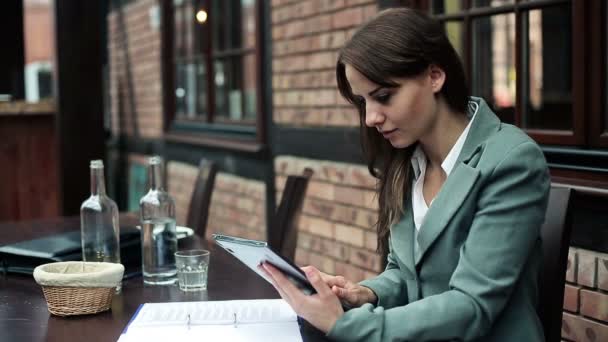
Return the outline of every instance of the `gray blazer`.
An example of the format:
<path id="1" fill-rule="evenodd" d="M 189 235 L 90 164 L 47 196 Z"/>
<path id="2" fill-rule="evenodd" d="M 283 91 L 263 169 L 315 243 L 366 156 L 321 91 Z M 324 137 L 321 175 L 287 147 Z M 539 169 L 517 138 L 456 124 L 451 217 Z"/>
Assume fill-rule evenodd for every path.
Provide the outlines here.
<path id="1" fill-rule="evenodd" d="M 445 340 L 510 342 L 517 341 L 544 341 L 543 331 L 536 309 L 538 299 L 537 281 L 541 259 L 540 227 L 544 219 L 550 185 L 548 170 L 542 151 L 525 133 L 512 125 L 501 123 L 485 102 L 479 98 L 471 98 L 479 104 L 479 108 L 455 167 L 443 185 L 428 212 L 417 237 L 420 249 L 414 254 L 414 226 L 410 196 L 406 196 L 406 210 L 401 220 L 391 228 L 387 268 L 378 277 L 361 282 L 374 291 L 378 297 L 377 305 L 367 304 L 348 311 L 339 319 L 328 334 L 330 338 L 342 341 L 439 341 Z"/>

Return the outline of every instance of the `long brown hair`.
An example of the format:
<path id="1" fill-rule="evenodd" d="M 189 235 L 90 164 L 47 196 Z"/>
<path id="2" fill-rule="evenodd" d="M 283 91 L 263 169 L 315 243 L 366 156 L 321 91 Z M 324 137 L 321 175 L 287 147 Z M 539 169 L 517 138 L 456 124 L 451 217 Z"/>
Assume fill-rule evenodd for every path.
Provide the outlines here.
<path id="1" fill-rule="evenodd" d="M 423 73 L 431 64 L 436 65 L 445 72 L 446 77 L 443 87 L 437 96 L 442 96 L 449 107 L 455 112 L 466 113 L 469 93 L 462 64 L 456 52 L 450 43 L 441 24 L 421 12 L 405 8 L 384 10 L 359 29 L 340 51 L 336 68 L 337 83 L 341 95 L 348 101 L 357 107 L 360 115 L 360 125 L 361 143 L 370 173 L 378 179 L 378 195 L 379 213 L 376 225 L 378 241 L 378 251 L 384 254 L 388 249 L 388 239 L 391 225 L 397 222 L 403 213 L 405 200 L 409 198 L 411 188 L 410 179 L 410 160 L 415 148 L 415 144 L 403 149 L 396 149 L 373 128 L 365 126 L 365 105 L 358 102 L 354 96 L 345 74 L 345 65 L 348 64 L 371 81 L 381 86 L 389 88 L 399 86 L 393 79 L 416 77 Z"/>

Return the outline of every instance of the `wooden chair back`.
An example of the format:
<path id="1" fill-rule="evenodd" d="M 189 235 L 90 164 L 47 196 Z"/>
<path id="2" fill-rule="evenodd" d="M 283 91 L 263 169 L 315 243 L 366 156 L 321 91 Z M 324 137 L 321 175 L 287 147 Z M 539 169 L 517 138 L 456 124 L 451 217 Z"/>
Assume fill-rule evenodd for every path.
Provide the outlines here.
<path id="1" fill-rule="evenodd" d="M 556 342 L 561 340 L 562 309 L 564 296 L 565 278 L 572 225 L 571 214 L 571 199 L 573 190 L 565 187 L 551 187 L 545 221 L 541 228 L 543 258 L 539 284 L 539 305 L 538 310 L 547 342 Z"/>
<path id="2" fill-rule="evenodd" d="M 214 185 L 215 178 L 218 168 L 217 164 L 211 160 L 201 159 L 199 166 L 199 172 L 195 183 L 195 187 L 191 199 L 187 219 L 187 226 L 193 229 L 197 235 L 204 238 L 208 217 L 210 203 Z"/>
<path id="3" fill-rule="evenodd" d="M 308 182 L 313 173 L 312 169 L 306 168 L 301 176 L 297 175 L 292 175 L 288 176 L 286 182 L 278 208 L 271 227 L 269 242 L 272 248 L 278 251 L 283 255 L 293 260 L 295 256 L 295 252 L 297 240 L 297 222 L 302 209 L 307 188 Z"/>

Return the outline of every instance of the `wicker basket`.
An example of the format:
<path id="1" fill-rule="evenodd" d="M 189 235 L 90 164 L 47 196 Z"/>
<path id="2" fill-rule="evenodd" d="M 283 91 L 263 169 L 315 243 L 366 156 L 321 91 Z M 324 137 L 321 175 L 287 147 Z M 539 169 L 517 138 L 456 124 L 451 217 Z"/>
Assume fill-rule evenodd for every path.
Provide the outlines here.
<path id="1" fill-rule="evenodd" d="M 34 277 L 41 286 L 47 302 L 49 312 L 55 315 L 64 316 L 92 314 L 109 310 L 116 287 L 120 283 L 125 268 L 120 264 L 100 262 L 58 262 L 38 266 L 34 271 Z"/>

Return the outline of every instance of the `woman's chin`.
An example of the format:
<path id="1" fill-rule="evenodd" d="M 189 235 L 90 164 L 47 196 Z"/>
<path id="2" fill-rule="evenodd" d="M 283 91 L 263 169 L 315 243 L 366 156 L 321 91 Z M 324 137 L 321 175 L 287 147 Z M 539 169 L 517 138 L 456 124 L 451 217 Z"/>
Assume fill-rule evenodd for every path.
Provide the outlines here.
<path id="1" fill-rule="evenodd" d="M 389 139 L 389 141 L 394 148 L 400 149 L 405 148 L 413 144 L 413 142 L 408 140 L 402 139 Z"/>

